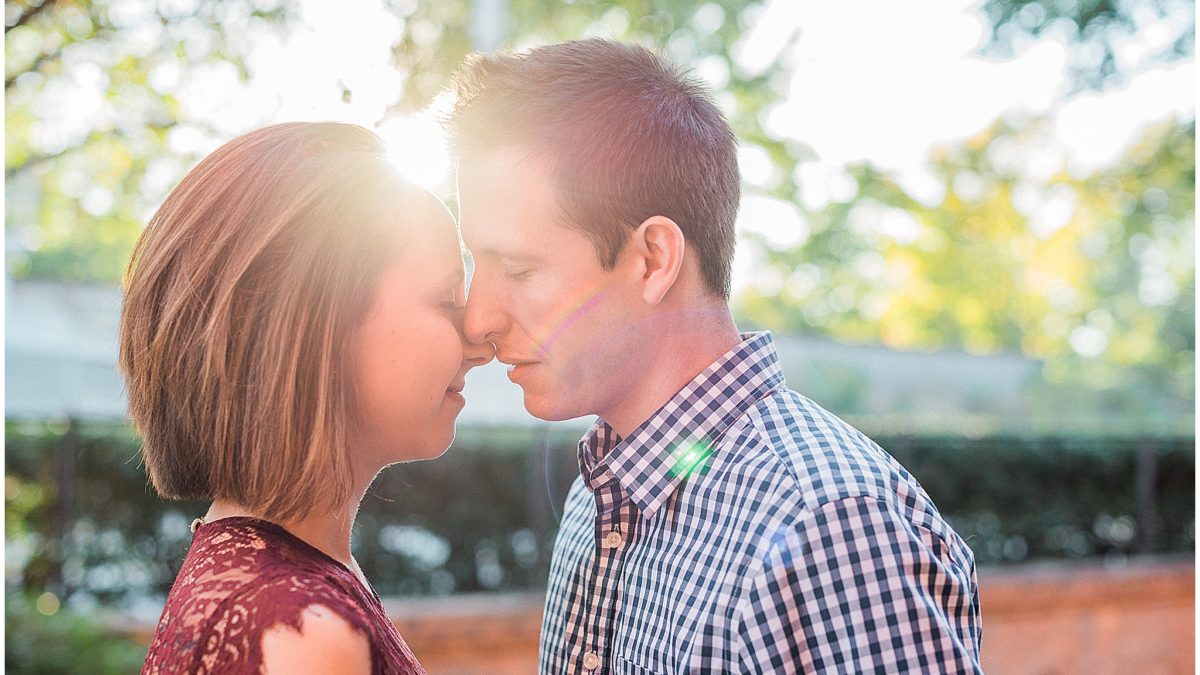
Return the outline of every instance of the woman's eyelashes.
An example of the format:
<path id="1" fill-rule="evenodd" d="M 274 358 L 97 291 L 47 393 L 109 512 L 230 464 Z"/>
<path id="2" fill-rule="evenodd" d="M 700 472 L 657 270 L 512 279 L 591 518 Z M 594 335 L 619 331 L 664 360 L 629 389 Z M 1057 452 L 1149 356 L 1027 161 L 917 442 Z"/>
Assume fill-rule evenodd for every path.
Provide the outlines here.
<path id="1" fill-rule="evenodd" d="M 444 310 L 450 313 L 457 314 L 465 310 L 466 304 L 465 291 L 460 288 L 456 287 L 449 290 L 441 296 L 442 300 L 437 304 Z"/>

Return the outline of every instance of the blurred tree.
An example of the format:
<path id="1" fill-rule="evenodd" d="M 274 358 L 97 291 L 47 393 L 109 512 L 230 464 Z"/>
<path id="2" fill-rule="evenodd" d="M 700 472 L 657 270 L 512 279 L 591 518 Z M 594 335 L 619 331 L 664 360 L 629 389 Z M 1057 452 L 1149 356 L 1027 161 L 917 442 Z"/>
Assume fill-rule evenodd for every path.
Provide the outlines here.
<path id="1" fill-rule="evenodd" d="M 1048 120 L 1033 120 L 1000 124 L 959 146 L 938 152 L 930 163 L 944 196 L 931 205 L 914 198 L 889 175 L 864 165 L 850 167 L 855 192 L 806 217 L 812 235 L 798 247 L 778 249 L 759 237 L 764 263 L 757 283 L 737 298 L 738 313 L 747 322 L 788 332 L 825 334 L 852 341 L 881 342 L 895 348 L 961 347 L 973 352 L 1016 351 L 1048 361 L 1051 381 L 1081 380 L 1098 389 L 1118 389 L 1137 381 L 1190 401 L 1194 394 L 1194 121 L 1170 120 L 1153 127 L 1116 165 L 1078 177 L 1063 167 L 1039 180 L 1028 164 L 1044 138 Z"/>
<path id="2" fill-rule="evenodd" d="M 269 1 L 211 3 L 182 0 L 144 1 L 112 0 L 5 0 L 6 232 L 10 240 L 8 262 L 12 276 L 82 280 L 119 280 L 142 223 L 195 156 L 187 135 L 214 122 L 185 115 L 175 94 L 182 83 L 219 73 L 236 79 L 246 77 L 249 51 L 256 37 L 279 26 L 289 15 L 286 3 Z"/>
<path id="3" fill-rule="evenodd" d="M 145 660 L 146 646 L 105 624 L 101 616 L 64 609 L 45 615 L 37 608 L 38 601 L 25 596 L 21 591 L 13 589 L 5 594 L 5 635 L 6 639 L 4 667 L 6 671 L 26 675 L 55 675 L 84 672 L 100 675 L 132 673 L 140 670 Z"/>
<path id="4" fill-rule="evenodd" d="M 1189 0 L 984 0 L 983 9 L 993 28 L 984 52 L 1006 58 L 1037 37 L 1053 36 L 1070 46 L 1075 88 L 1101 88 L 1110 83 L 1119 83 L 1134 69 L 1142 65 L 1123 55 L 1122 47 L 1141 31 L 1144 38 L 1150 23 L 1167 18 L 1175 19 L 1165 33 L 1157 26 L 1153 32 L 1163 34 L 1160 43 L 1151 45 L 1149 61 L 1169 61 L 1190 58 L 1194 52 L 1195 26 L 1194 3 Z M 1140 55 L 1141 49 L 1130 53 Z"/>
<path id="5" fill-rule="evenodd" d="M 709 82 L 748 154 L 765 159 L 770 171 L 746 192 L 796 205 L 811 235 L 806 242 L 785 251 L 751 235 L 764 260 L 754 287 L 737 299 L 740 317 L 758 325 L 907 348 L 958 346 L 975 351 L 1016 350 L 1060 364 L 1087 362 L 1090 381 L 1113 383 L 1120 378 L 1094 364 L 1145 367 L 1170 381 L 1172 391 L 1190 392 L 1192 270 L 1190 254 L 1194 128 L 1190 120 L 1159 127 L 1114 167 L 1078 178 L 1066 171 L 1038 178 L 1019 160 L 1044 143 L 1045 119 L 1003 123 L 930 159 L 944 194 L 935 204 L 919 200 L 888 175 L 868 165 L 850 166 L 853 194 L 809 214 L 800 203 L 796 168 L 814 158 L 809 146 L 768 134 L 760 121 L 787 92 L 793 64 L 787 56 L 796 31 L 771 33 L 773 3 L 716 0 L 698 5 L 679 0 L 550 2 L 546 0 L 381 0 L 399 27 L 391 52 L 401 77 L 384 117 L 409 113 L 428 106 L 471 47 L 518 47 L 593 34 L 653 45 Z M 8 260 L 13 277 L 116 281 L 142 223 L 204 146 L 196 136 L 228 138 L 244 123 L 182 109 L 178 93 L 199 81 L 236 82 L 254 71 L 251 47 L 265 34 L 288 27 L 296 16 L 277 0 L 188 1 L 10 0 L 6 1 L 6 149 Z M 993 49 L 1017 48 L 1022 37 L 1058 32 L 1085 50 L 1106 49 L 1112 58 L 1088 71 L 1102 78 L 1117 72 L 1117 51 L 1130 26 L 1194 10 L 1174 0 L 985 0 L 983 7 L 993 25 Z M 1191 52 L 1191 44 L 1183 33 L 1162 59 Z M 340 83 L 345 101 L 363 95 L 357 83 Z"/>
<path id="6" fill-rule="evenodd" d="M 104 281 L 118 280 L 139 228 L 205 145 L 197 137 L 227 138 L 246 129 L 221 127 L 223 120 L 206 118 L 181 108 L 178 90 L 197 80 L 245 80 L 252 69 L 252 47 L 266 31 L 287 27 L 296 17 L 287 4 L 273 0 L 232 0 L 215 4 L 190 1 L 46 0 L 42 3 L 6 1 L 6 150 L 8 262 L 12 277 Z M 760 1 L 718 0 L 699 5 L 678 0 L 647 3 L 638 1 L 450 0 L 427 2 L 384 0 L 384 6 L 402 26 L 392 49 L 396 69 L 404 75 L 386 117 L 416 111 L 428 105 L 482 34 L 501 46 L 518 47 L 594 34 L 658 46 L 679 63 L 693 64 L 714 86 L 740 137 L 747 143 L 764 146 L 786 174 L 806 150 L 768 137 L 761 129 L 758 113 L 785 93 L 787 63 L 774 58 L 747 68 L 737 59 L 762 8 Z M 361 93 L 341 82 L 343 99 L 350 100 Z M 781 53 L 793 35 L 774 41 Z M 87 108 L 86 122 L 78 122 L 80 108 Z"/>

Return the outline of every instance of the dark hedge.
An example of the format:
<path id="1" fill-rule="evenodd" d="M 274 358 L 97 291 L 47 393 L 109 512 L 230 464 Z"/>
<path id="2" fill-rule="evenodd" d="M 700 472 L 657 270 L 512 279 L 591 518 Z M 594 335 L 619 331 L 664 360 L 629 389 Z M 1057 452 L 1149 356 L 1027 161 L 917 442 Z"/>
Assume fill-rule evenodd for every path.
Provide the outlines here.
<path id="1" fill-rule="evenodd" d="M 1194 545 L 1194 442 L 1192 438 L 1100 438 L 990 437 L 981 439 L 897 437 L 876 439 L 916 475 L 942 511 L 974 550 L 980 566 L 1035 560 L 1193 551 Z M 530 430 L 463 430 L 455 447 L 439 460 L 393 467 L 384 473 L 365 498 L 354 537 L 356 558 L 382 595 L 436 594 L 503 589 L 533 589 L 543 586 L 561 502 L 576 471 L 573 434 Z M 9 588 L 33 596 L 48 590 L 74 606 L 153 607 L 167 590 L 190 541 L 188 522 L 205 511 L 206 504 L 163 502 L 153 495 L 138 461 L 138 442 L 125 428 L 8 423 L 6 487 Z M 1139 447 L 1143 466 L 1139 508 Z"/>

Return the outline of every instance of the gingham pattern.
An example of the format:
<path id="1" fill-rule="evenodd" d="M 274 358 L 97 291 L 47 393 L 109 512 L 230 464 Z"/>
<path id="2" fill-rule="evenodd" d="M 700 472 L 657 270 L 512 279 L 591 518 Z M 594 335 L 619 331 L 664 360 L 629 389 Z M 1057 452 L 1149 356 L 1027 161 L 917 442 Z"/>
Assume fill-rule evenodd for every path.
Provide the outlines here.
<path id="1" fill-rule="evenodd" d="M 754 333 L 703 372 L 625 440 L 599 419 L 579 445 L 581 474 L 570 489 L 553 555 L 541 642 L 540 669 L 544 674 L 749 673 L 979 672 L 980 622 L 974 560 L 971 551 L 943 520 L 919 483 L 879 446 L 840 419 L 786 387 L 770 333 Z M 609 547 L 611 531 L 621 532 L 620 545 Z"/>

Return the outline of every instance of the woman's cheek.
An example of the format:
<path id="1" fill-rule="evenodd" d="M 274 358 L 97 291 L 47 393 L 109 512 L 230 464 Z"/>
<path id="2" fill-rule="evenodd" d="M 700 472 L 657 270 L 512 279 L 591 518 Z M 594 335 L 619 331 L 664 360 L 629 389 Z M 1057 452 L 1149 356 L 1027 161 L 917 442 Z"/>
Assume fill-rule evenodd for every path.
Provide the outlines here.
<path id="1" fill-rule="evenodd" d="M 448 363 L 452 364 L 452 377 L 456 376 L 465 356 L 464 351 L 463 336 L 458 327 L 453 321 L 446 321 L 446 328 L 442 341 Z"/>

